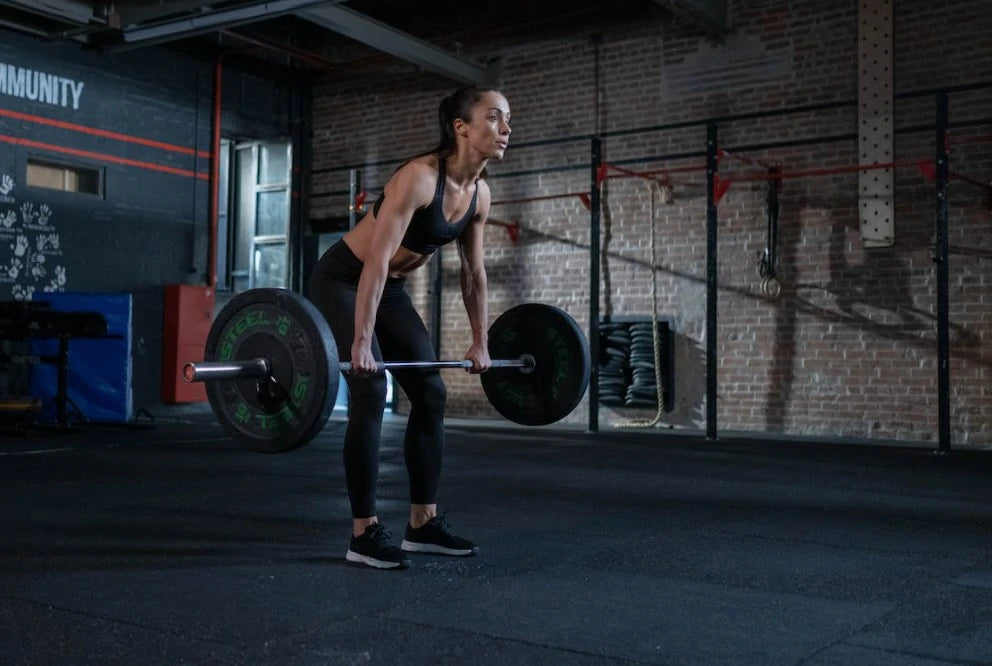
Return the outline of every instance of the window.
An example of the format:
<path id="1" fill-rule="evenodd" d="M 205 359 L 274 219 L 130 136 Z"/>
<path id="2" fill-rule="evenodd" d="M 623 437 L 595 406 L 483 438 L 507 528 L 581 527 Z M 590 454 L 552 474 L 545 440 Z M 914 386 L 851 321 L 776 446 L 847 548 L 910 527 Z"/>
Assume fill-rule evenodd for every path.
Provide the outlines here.
<path id="1" fill-rule="evenodd" d="M 29 158 L 27 162 L 27 169 L 26 182 L 28 186 L 97 195 L 101 195 L 101 171 L 97 168 L 77 166 Z"/>

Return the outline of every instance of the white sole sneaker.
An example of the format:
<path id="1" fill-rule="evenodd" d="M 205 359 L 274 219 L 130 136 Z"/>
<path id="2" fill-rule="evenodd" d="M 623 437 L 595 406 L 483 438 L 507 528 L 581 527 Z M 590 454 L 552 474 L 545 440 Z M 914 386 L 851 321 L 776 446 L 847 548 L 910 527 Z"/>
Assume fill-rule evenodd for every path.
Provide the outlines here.
<path id="1" fill-rule="evenodd" d="M 407 562 L 399 562 L 385 561 L 357 553 L 349 549 L 346 554 L 346 560 L 355 563 L 364 564 L 371 567 L 385 569 L 405 568 L 410 564 Z"/>
<path id="2" fill-rule="evenodd" d="M 404 539 L 401 544 L 401 550 L 408 552 L 414 552 L 440 554 L 455 556 L 467 556 L 477 554 L 477 548 L 463 549 L 455 549 L 449 548 L 435 544 L 412 542 Z"/>

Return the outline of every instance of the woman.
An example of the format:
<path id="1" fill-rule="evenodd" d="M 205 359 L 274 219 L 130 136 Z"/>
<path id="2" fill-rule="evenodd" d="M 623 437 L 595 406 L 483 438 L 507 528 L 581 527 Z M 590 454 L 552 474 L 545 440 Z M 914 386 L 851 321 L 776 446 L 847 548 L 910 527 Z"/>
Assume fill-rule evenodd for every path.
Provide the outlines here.
<path id="1" fill-rule="evenodd" d="M 342 361 L 350 358 L 353 370 L 345 376 L 349 388 L 350 410 L 343 451 L 344 464 L 353 520 L 352 538 L 345 559 L 377 568 L 405 568 L 410 564 L 405 552 L 428 552 L 459 556 L 475 555 L 477 546 L 455 535 L 442 517 L 437 516 L 437 495 L 443 451 L 446 390 L 438 369 L 394 370 L 393 375 L 411 402 L 404 442 L 404 456 L 410 483 L 410 519 L 400 548 L 378 521 L 375 508 L 380 428 L 385 407 L 386 377 L 375 365 L 382 360 L 436 360 L 428 332 L 403 287 L 407 275 L 428 262 L 437 247 L 457 239 L 461 263 L 461 290 L 472 332 L 472 343 L 464 357 L 472 362 L 471 373 L 483 373 L 491 364 L 487 346 L 487 282 L 483 259 L 484 226 L 490 207 L 490 191 L 483 177 L 489 159 L 501 159 L 508 144 L 510 112 L 506 99 L 497 91 L 464 87 L 442 101 L 439 108 L 441 139 L 436 149 L 409 160 L 393 174 L 372 210 L 320 259 L 310 279 L 310 297 L 330 323 Z"/>

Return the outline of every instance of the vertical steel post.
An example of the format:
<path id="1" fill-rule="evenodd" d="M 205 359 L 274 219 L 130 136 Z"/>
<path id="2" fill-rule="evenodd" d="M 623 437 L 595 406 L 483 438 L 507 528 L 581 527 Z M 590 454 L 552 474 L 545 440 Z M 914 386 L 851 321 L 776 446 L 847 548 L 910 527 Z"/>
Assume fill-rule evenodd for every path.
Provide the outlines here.
<path id="1" fill-rule="evenodd" d="M 718 135 L 716 123 L 711 122 L 707 124 L 707 148 L 706 152 L 707 184 L 707 257 L 706 262 L 707 284 L 706 333 L 706 438 L 712 440 L 717 438 L 717 345 L 718 281 L 718 212 L 716 198 L 716 181 L 718 169 L 717 139 Z"/>
<path id="2" fill-rule="evenodd" d="M 937 342 L 938 420 L 939 453 L 948 453 L 950 449 L 950 387 L 949 364 L 949 294 L 948 217 L 949 152 L 947 144 L 948 98 L 946 92 L 939 92 L 937 96 L 936 123 L 936 191 L 937 202 L 934 262 L 936 266 L 937 288 Z"/>
<path id="3" fill-rule="evenodd" d="M 599 397 L 598 384 L 598 372 L 600 343 L 599 338 L 600 264 L 601 260 L 600 237 L 600 220 L 601 208 L 599 173 L 602 161 L 601 137 L 594 136 L 591 143 L 590 221 L 590 269 L 589 338 L 592 361 L 590 384 L 588 389 L 589 407 L 588 430 L 593 433 L 599 431 L 598 406 Z"/>
<path id="4" fill-rule="evenodd" d="M 311 143 L 309 139 L 311 135 L 311 96 L 308 88 L 294 88 L 291 97 L 293 101 L 293 113 L 291 149 L 293 166 L 290 181 L 290 190 L 298 195 L 294 198 L 290 220 L 289 244 L 292 260 L 290 273 L 292 289 L 298 293 L 305 294 L 308 290 L 308 272 L 312 267 L 308 260 L 308 244 L 312 231 L 310 226 L 311 194 L 312 183 L 309 166 L 312 162 Z"/>

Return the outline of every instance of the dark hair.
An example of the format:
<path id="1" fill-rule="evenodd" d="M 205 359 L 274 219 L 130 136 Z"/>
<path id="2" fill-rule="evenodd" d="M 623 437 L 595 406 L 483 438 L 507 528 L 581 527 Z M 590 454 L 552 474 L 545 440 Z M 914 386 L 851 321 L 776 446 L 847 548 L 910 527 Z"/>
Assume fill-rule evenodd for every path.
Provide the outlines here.
<path id="1" fill-rule="evenodd" d="M 438 146 L 431 152 L 436 153 L 439 159 L 444 159 L 453 154 L 457 146 L 453 125 L 455 120 L 459 118 L 466 122 L 471 121 L 471 110 L 481 99 L 486 92 L 496 92 L 491 89 L 468 86 L 459 89 L 441 101 L 438 111 L 438 118 L 440 130 L 440 140 Z"/>
<path id="2" fill-rule="evenodd" d="M 455 152 L 457 145 L 453 124 L 456 118 L 460 118 L 468 123 L 471 119 L 471 110 L 481 100 L 483 93 L 499 91 L 492 88 L 480 88 L 468 86 L 459 89 L 442 100 L 439 106 L 438 115 L 441 136 L 438 145 L 433 149 L 417 154 L 403 162 L 396 170 L 397 171 L 413 160 L 430 155 L 435 155 L 438 160 L 444 160 Z M 479 176 L 484 179 L 488 173 L 485 167 Z"/>

